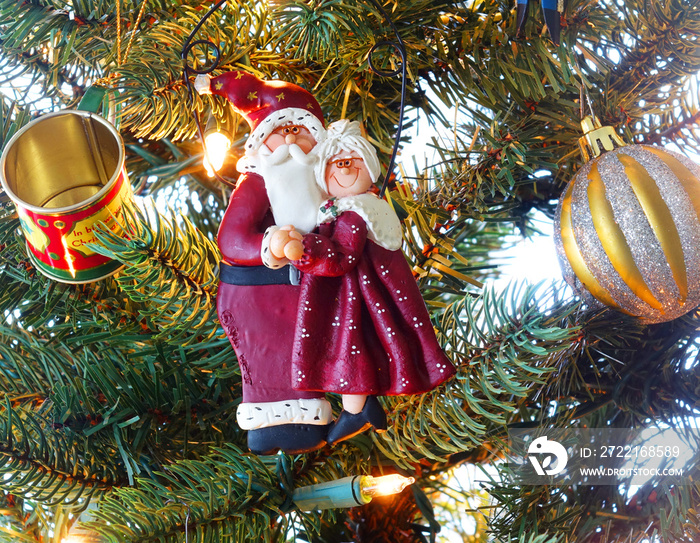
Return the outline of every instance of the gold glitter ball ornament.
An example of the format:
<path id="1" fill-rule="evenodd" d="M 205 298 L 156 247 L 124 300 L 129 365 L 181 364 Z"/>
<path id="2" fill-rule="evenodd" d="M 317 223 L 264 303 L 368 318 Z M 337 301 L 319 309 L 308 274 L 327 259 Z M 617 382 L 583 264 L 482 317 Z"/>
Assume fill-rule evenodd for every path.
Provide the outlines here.
<path id="1" fill-rule="evenodd" d="M 555 221 L 555 242 L 565 280 L 580 294 L 591 301 L 591 297 L 607 306 L 640 318 L 647 323 L 665 322 L 677 318 L 700 305 L 700 167 L 682 155 L 655 146 L 637 145 L 625 146 L 612 129 L 584 121 L 584 129 L 592 128 L 583 139 L 584 157 L 593 155 L 572 180 L 560 200 Z M 613 142 L 624 146 L 616 148 Z"/>

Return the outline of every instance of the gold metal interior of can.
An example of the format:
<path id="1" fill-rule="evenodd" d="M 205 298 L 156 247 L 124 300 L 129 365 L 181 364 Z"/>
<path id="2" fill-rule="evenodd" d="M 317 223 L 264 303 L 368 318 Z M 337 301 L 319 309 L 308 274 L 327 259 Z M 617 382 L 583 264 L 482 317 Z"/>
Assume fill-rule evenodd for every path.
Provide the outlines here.
<path id="1" fill-rule="evenodd" d="M 27 129 L 14 143 L 6 155 L 4 176 L 10 190 L 22 201 L 32 206 L 47 208 L 65 208 L 80 204 L 96 195 L 110 180 L 120 167 L 120 142 L 106 125 L 87 115 L 82 115 L 75 112 L 67 112 L 44 119 Z"/>

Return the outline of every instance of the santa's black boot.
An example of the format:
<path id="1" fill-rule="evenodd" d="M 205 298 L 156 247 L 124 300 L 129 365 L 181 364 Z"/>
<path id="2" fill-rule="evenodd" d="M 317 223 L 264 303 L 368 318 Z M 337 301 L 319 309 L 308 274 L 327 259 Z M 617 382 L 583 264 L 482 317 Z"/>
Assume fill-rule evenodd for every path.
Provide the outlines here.
<path id="1" fill-rule="evenodd" d="M 291 454 L 310 452 L 322 448 L 327 442 L 327 434 L 331 425 L 295 424 L 284 424 L 272 426 L 247 431 L 248 448 L 254 453 L 260 455 L 274 454 L 279 450 Z"/>

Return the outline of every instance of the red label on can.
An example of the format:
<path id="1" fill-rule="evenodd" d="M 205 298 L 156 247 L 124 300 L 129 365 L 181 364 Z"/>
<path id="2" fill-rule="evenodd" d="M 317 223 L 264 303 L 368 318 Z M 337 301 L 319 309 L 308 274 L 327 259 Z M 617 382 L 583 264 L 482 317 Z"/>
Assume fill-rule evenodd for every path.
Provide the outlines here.
<path id="1" fill-rule="evenodd" d="M 131 201 L 132 195 L 131 188 L 124 167 L 108 192 L 89 205 L 72 211 L 52 214 L 49 209 L 41 213 L 25 209 L 20 205 L 16 206 L 32 261 L 42 273 L 55 280 L 71 283 L 81 283 L 99 280 L 112 274 L 122 267 L 121 263 L 94 252 L 88 245 L 99 242 L 94 233 L 101 223 L 112 232 L 119 233 L 123 224 L 123 203 Z"/>

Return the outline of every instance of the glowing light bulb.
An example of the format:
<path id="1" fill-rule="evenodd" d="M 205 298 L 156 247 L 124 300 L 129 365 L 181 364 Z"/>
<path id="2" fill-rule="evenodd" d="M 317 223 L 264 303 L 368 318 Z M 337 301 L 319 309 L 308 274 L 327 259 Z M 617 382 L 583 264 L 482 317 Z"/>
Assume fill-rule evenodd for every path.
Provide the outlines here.
<path id="1" fill-rule="evenodd" d="M 231 144 L 231 142 L 227 136 L 220 132 L 211 132 L 205 136 L 205 150 L 203 164 L 209 176 L 214 178 L 216 172 L 218 172 L 222 167 Z"/>
<path id="2" fill-rule="evenodd" d="M 91 502 L 86 505 L 84 510 L 80 513 L 78 518 L 74 520 L 73 524 L 67 534 L 61 539 L 61 543 L 102 543 L 106 540 L 96 532 L 86 527 L 81 524 L 94 520 L 94 513 L 97 509 L 97 502 Z"/>
<path id="3" fill-rule="evenodd" d="M 402 492 L 406 487 L 415 482 L 414 477 L 405 477 L 395 474 L 377 477 L 367 476 L 363 476 L 360 484 L 363 494 L 369 497 L 393 495 Z"/>
<path id="4" fill-rule="evenodd" d="M 384 496 L 399 493 L 407 486 L 415 482 L 415 478 L 395 474 L 380 477 L 364 476 L 351 476 L 327 482 L 298 488 L 294 490 L 293 499 L 299 509 L 307 511 L 360 506 L 368 503 L 376 496 Z"/>

